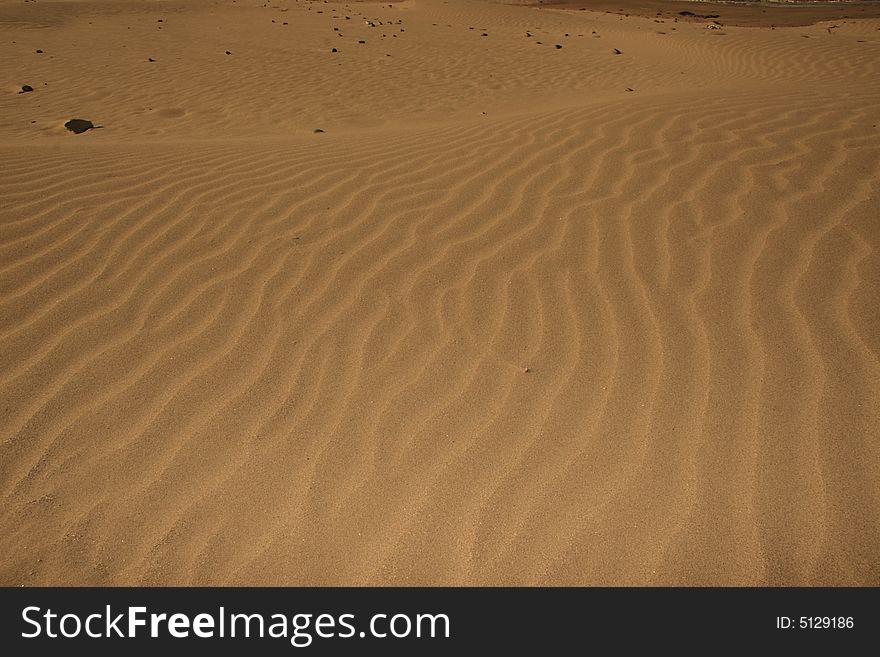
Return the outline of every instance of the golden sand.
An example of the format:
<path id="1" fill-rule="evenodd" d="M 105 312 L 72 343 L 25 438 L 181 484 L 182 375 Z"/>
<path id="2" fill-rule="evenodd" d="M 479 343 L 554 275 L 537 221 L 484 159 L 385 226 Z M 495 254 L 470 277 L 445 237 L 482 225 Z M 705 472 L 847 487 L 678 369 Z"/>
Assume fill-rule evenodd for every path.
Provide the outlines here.
<path id="1" fill-rule="evenodd" d="M 690 19 L 504 5 L 483 0 L 408 0 L 396 3 L 90 0 L 61 2 L 0 0 L 0 584 L 734 584 L 878 584 L 880 570 L 880 21 L 870 17 L 765 29 Z M 75 117 L 101 127 L 73 135 L 63 125 Z"/>

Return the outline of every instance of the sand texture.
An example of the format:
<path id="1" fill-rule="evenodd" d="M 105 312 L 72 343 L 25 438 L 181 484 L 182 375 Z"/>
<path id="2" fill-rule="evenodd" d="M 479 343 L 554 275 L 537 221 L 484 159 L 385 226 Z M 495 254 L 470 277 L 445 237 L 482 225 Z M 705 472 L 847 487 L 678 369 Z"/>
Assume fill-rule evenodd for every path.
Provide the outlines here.
<path id="1" fill-rule="evenodd" d="M 102 584 L 877 585 L 880 581 L 880 18 L 853 18 L 771 29 L 684 19 L 458 0 L 372 3 L 93 0 L 0 2 L 0 585 Z M 70 119 L 87 119 L 96 127 L 76 135 L 63 126 Z"/>

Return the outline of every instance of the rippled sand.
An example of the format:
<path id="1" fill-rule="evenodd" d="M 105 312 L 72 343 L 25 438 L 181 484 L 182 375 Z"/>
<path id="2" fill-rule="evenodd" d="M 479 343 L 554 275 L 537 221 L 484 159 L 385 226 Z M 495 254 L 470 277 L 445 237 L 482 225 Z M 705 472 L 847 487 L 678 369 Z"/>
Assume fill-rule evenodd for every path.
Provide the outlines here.
<path id="1" fill-rule="evenodd" d="M 0 71 L 0 585 L 90 584 L 878 584 L 880 568 L 880 19 L 860 19 L 782 28 L 708 27 L 710 20 L 512 6 L 473 0 L 410 0 L 400 3 L 92 1 L 22 3 L 0 0 Z M 63 127 L 71 117 L 92 120 L 99 128 L 75 136 Z"/>

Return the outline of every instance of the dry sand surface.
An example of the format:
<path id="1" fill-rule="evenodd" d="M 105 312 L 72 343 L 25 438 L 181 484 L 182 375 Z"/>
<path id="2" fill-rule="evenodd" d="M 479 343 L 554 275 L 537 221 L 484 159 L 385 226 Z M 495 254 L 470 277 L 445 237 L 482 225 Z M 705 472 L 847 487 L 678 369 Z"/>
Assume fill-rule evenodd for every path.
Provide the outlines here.
<path id="1" fill-rule="evenodd" d="M 880 19 L 865 18 L 775 28 L 716 26 L 711 21 L 507 5 L 481 0 L 412 0 L 391 4 L 271 1 L 0 1 L 0 585 L 93 584 L 879 584 L 880 573 Z M 75 117 L 101 127 L 73 135 L 63 124 Z"/>

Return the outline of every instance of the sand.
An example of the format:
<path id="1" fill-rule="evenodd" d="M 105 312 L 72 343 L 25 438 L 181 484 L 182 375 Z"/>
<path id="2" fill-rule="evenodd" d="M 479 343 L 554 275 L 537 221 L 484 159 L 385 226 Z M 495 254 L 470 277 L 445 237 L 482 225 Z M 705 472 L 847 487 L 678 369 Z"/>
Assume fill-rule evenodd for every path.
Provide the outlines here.
<path id="1" fill-rule="evenodd" d="M 880 568 L 880 19 L 862 18 L 771 29 L 686 20 L 458 0 L 410 0 L 387 3 L 0 0 L 0 585 L 418 585 L 878 585 Z M 72 118 L 97 127 L 76 135 L 63 127 Z"/>

